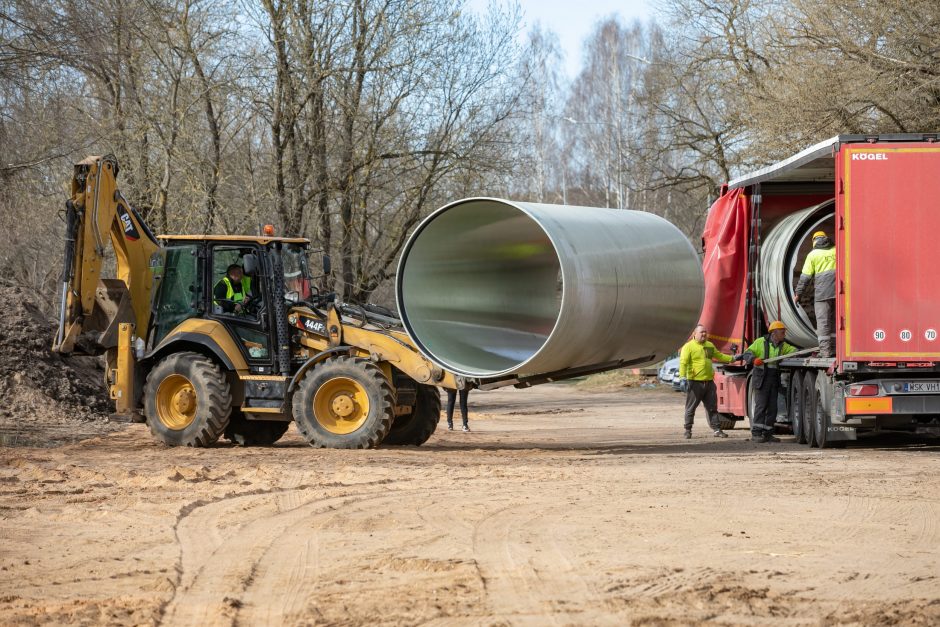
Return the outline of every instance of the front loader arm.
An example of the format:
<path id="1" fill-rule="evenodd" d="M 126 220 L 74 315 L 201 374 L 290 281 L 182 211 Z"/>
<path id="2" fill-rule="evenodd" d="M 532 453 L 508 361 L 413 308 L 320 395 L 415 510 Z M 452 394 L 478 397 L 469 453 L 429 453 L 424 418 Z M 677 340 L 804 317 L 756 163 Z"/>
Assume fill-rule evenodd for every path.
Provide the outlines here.
<path id="1" fill-rule="evenodd" d="M 335 306 L 330 306 L 325 321 L 308 309 L 298 308 L 290 312 L 289 323 L 305 331 L 299 337 L 300 344 L 311 350 L 318 351 L 342 345 L 351 347 L 358 356 L 371 359 L 380 364 L 386 363 L 398 369 L 419 383 L 453 389 L 459 389 L 466 386 L 466 381 L 455 374 L 442 369 L 422 356 L 404 331 L 381 329 L 369 325 L 359 326 L 341 315 Z"/>
<path id="2" fill-rule="evenodd" d="M 161 247 L 137 212 L 128 204 L 117 188 L 118 163 L 113 156 L 89 157 L 75 165 L 71 185 L 71 197 L 66 204 L 66 248 L 62 279 L 59 326 L 53 350 L 62 353 L 72 353 L 80 336 L 90 334 L 92 352 L 100 352 L 117 345 L 119 324 L 134 323 L 139 332 L 146 330 L 150 319 L 150 295 L 152 284 L 149 259 Z M 114 251 L 116 264 L 116 279 L 102 279 L 101 274 L 108 239 Z"/>

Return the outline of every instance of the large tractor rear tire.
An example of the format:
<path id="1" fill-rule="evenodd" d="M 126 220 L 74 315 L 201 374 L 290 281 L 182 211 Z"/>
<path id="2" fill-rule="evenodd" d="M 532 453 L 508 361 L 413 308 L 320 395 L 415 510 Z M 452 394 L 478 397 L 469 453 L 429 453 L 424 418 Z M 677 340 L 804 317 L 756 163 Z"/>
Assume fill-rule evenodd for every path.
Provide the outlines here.
<path id="1" fill-rule="evenodd" d="M 205 356 L 191 352 L 182 352 L 165 357 L 148 375 L 144 390 L 144 404 L 147 421 L 154 436 L 166 445 L 204 447 L 213 444 L 223 433 L 227 425 L 232 404 L 229 384 L 219 367 Z"/>
<path id="2" fill-rule="evenodd" d="M 293 397 L 293 414 L 300 433 L 311 446 L 323 448 L 356 449 L 377 447 L 387 435 L 394 419 L 393 406 L 394 396 L 391 384 L 379 367 L 367 360 L 342 356 L 329 359 L 317 365 L 305 375 Z"/>
<path id="3" fill-rule="evenodd" d="M 290 422 L 267 420 L 248 420 L 240 410 L 233 410 L 224 434 L 226 439 L 239 446 L 271 446 L 283 436 L 290 426 Z"/>
<path id="4" fill-rule="evenodd" d="M 438 388 L 430 385 L 417 384 L 416 404 L 412 413 L 396 416 L 390 431 L 384 440 L 383 444 L 420 446 L 428 440 L 435 431 L 440 420 L 441 408 L 441 398 Z"/>

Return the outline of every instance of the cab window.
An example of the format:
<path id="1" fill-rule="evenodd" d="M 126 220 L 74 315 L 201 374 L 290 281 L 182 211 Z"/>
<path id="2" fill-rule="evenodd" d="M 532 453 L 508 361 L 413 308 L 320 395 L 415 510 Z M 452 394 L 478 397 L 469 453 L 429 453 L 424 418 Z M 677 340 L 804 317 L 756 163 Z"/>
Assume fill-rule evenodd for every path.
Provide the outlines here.
<path id="1" fill-rule="evenodd" d="M 242 246 L 215 246 L 212 252 L 212 310 L 213 314 L 248 320 L 258 320 L 261 291 L 260 282 L 245 274 L 243 259 L 244 255 L 255 252 L 253 248 Z"/>

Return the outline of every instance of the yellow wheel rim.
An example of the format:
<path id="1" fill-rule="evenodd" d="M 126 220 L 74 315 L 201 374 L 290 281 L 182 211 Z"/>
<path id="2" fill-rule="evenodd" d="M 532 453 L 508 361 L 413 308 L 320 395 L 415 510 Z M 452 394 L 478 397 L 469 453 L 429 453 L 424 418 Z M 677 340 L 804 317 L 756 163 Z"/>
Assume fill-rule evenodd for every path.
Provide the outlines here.
<path id="1" fill-rule="evenodd" d="M 168 428 L 174 430 L 183 430 L 192 424 L 195 419 L 197 407 L 197 399 L 194 387 L 186 377 L 178 374 L 174 374 L 165 378 L 160 384 L 156 393 L 156 407 L 160 422 Z"/>
<path id="2" fill-rule="evenodd" d="M 325 382 L 317 390 L 314 396 L 313 403 L 314 414 L 318 423 L 331 433 L 342 435 L 352 433 L 361 427 L 366 421 L 370 410 L 368 395 L 364 388 L 355 380 L 344 377 L 336 377 Z"/>

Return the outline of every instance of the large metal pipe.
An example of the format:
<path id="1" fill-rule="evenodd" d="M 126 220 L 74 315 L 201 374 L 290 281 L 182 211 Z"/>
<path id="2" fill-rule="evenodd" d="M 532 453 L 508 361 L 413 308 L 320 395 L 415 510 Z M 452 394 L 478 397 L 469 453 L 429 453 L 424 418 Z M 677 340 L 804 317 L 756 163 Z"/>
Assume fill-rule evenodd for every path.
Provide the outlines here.
<path id="1" fill-rule="evenodd" d="M 787 341 L 799 347 L 811 347 L 817 344 L 811 292 L 807 297 L 807 307 L 793 303 L 793 293 L 801 273 L 803 261 L 812 248 L 811 234 L 820 229 L 833 237 L 834 213 L 833 200 L 825 202 L 789 215 L 782 219 L 772 227 L 761 244 L 760 265 L 761 303 L 766 320 L 780 320 L 787 326 Z"/>
<path id="2" fill-rule="evenodd" d="M 463 376 L 486 378 L 512 374 L 536 374 L 646 357 L 655 362 L 677 349 L 687 338 L 701 311 L 705 287 L 699 258 L 687 238 L 671 223 L 653 214 L 633 211 L 527 203 L 493 198 L 470 198 L 449 204 L 424 219 L 406 244 L 398 269 L 396 292 L 404 327 L 424 355 L 441 366 Z"/>

